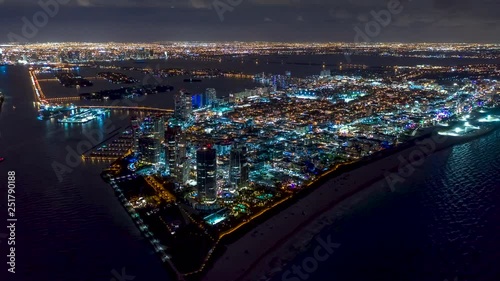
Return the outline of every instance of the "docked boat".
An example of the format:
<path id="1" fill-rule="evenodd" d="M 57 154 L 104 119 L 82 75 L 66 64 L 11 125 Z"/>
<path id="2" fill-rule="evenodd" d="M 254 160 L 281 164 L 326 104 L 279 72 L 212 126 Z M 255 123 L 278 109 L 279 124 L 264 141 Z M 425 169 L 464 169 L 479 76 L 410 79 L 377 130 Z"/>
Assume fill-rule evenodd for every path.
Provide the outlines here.
<path id="1" fill-rule="evenodd" d="M 3 96 L 2 92 L 0 92 L 0 105 L 1 107 L 5 99 L 4 94 Z"/>

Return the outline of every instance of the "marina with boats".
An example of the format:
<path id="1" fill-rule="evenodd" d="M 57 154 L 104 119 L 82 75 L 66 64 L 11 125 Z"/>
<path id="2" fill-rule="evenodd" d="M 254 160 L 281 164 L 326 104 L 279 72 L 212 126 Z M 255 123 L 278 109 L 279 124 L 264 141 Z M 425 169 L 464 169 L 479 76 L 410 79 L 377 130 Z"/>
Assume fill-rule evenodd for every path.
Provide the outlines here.
<path id="1" fill-rule="evenodd" d="M 77 109 L 76 105 L 71 104 L 65 105 L 55 104 L 51 104 L 45 103 L 47 104 L 41 104 L 40 106 L 38 119 L 41 120 L 47 120 L 58 117 L 71 112 Z"/>

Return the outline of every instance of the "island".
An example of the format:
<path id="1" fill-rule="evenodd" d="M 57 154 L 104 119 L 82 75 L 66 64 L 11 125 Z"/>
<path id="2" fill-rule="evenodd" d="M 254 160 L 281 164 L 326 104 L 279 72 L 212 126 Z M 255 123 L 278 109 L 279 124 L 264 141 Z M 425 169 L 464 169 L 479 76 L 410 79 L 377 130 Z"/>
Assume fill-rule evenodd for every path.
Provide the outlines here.
<path id="1" fill-rule="evenodd" d="M 405 177 L 404 169 L 409 169 L 431 153 L 491 132 L 500 125 L 498 85 L 492 77 L 497 77 L 495 65 L 451 67 L 421 66 L 383 69 L 363 67 L 364 75 L 334 75 L 323 70 L 321 75 L 300 79 L 280 76 L 282 81 L 256 74 L 255 79 L 262 81 L 262 87 L 231 94 L 229 98 L 217 98 L 215 89 L 209 89 L 198 97 L 182 90 L 175 93 L 175 106 L 173 114 L 151 114 L 145 117 L 132 117 L 125 135 L 129 140 L 127 153 L 103 171 L 102 176 L 113 188 L 125 207 L 167 267 L 178 280 L 231 280 L 253 280 L 272 276 L 272 270 L 264 261 L 287 240 L 340 201 L 381 180 L 388 181 L 388 192 Z M 477 79 L 464 79 L 474 71 Z"/>

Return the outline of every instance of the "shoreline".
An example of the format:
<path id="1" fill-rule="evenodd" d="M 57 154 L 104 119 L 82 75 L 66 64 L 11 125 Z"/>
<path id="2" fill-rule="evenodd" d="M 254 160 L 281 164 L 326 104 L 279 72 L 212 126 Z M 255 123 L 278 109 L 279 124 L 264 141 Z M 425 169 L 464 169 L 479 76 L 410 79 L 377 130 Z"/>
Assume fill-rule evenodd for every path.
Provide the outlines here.
<path id="1" fill-rule="evenodd" d="M 369 187 L 386 177 L 387 172 L 397 170 L 400 165 L 397 158 L 402 155 L 407 159 L 409 154 L 417 149 L 424 140 L 434 139 L 436 146 L 430 153 L 426 153 L 424 158 L 441 150 L 485 136 L 500 128 L 500 124 L 492 123 L 479 130 L 474 131 L 461 137 L 437 136 L 437 131 L 444 128 L 432 127 L 422 130 L 421 135 L 409 139 L 395 147 L 379 151 L 356 161 L 340 164 L 320 175 L 316 180 L 294 195 L 285 198 L 274 207 L 264 212 L 244 225 L 221 236 L 219 240 L 203 264 L 201 269 L 190 273 L 180 273 L 170 260 L 162 262 L 172 277 L 178 280 L 216 280 L 220 281 L 249 280 L 259 280 L 280 268 L 271 265 L 276 258 L 276 253 L 285 251 L 277 257 L 289 256 L 289 260 L 296 255 L 285 249 L 285 245 L 308 229 L 306 227 L 318 222 L 319 219 L 349 199 L 355 198 Z M 330 224 L 323 221 L 318 232 Z M 287 259 L 281 259 L 280 267 L 286 265 Z M 254 239 L 258 233 L 261 239 Z M 268 231 L 274 228 L 280 231 Z"/>
<path id="2" fill-rule="evenodd" d="M 365 159 L 360 160 L 350 165 L 339 167 L 340 171 L 326 172 L 326 179 L 321 179 L 308 189 L 312 189 L 309 193 L 285 208 L 278 213 L 262 222 L 250 232 L 245 234 L 232 244 L 226 245 L 226 251 L 215 261 L 202 280 L 218 280 L 222 281 L 245 280 L 257 280 L 271 273 L 277 267 L 269 266 L 275 260 L 283 255 L 283 251 L 284 245 L 292 239 L 303 234 L 307 226 L 317 223 L 319 218 L 339 205 L 347 199 L 352 198 L 359 193 L 366 190 L 374 184 L 383 180 L 387 172 L 397 171 L 400 166 L 398 156 L 407 159 L 411 152 L 417 150 L 418 141 L 430 140 L 437 135 L 436 130 L 432 132 L 412 139 L 391 151 L 384 151 L 378 152 Z M 445 141 L 441 143 L 433 142 L 436 146 L 424 159 L 437 152 L 455 145 L 462 144 L 490 134 L 498 129 L 500 125 L 496 124 L 489 124 L 487 128 L 472 134 L 460 137 L 438 136 Z M 304 212 L 311 213 L 310 215 L 299 218 L 294 215 Z M 254 239 L 253 233 L 261 233 L 261 239 Z M 244 253 L 245 249 L 252 249 L 252 253 Z M 275 227 L 281 231 L 270 231 Z M 328 225 L 323 224 L 321 230 Z"/>

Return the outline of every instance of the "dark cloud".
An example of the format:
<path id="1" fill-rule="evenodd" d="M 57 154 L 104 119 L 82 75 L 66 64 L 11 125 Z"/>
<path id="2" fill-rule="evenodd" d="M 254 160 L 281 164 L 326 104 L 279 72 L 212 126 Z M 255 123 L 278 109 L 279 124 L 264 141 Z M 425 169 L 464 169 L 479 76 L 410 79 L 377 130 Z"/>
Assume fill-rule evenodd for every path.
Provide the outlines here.
<path id="1" fill-rule="evenodd" d="M 239 4 L 234 7 L 229 6 L 227 0 L 71 0 L 68 4 L 60 6 L 57 14 L 49 19 L 48 23 L 40 28 L 30 41 L 152 41 L 175 40 L 272 40 L 295 41 L 354 41 L 355 27 L 363 29 L 366 23 L 373 20 L 373 14 L 385 9 L 389 0 L 240 0 Z M 413 41 L 496 42 L 500 34 L 500 1 L 492 0 L 400 0 L 403 9 L 400 14 L 391 16 L 390 24 L 383 28 L 373 41 Z M 0 0 L 0 41 L 7 41 L 9 32 L 21 34 L 25 19 L 32 22 L 33 16 L 43 10 L 34 0 Z M 220 7 L 228 8 L 225 12 L 221 13 Z M 46 2 L 56 0 L 40 0 Z"/>

